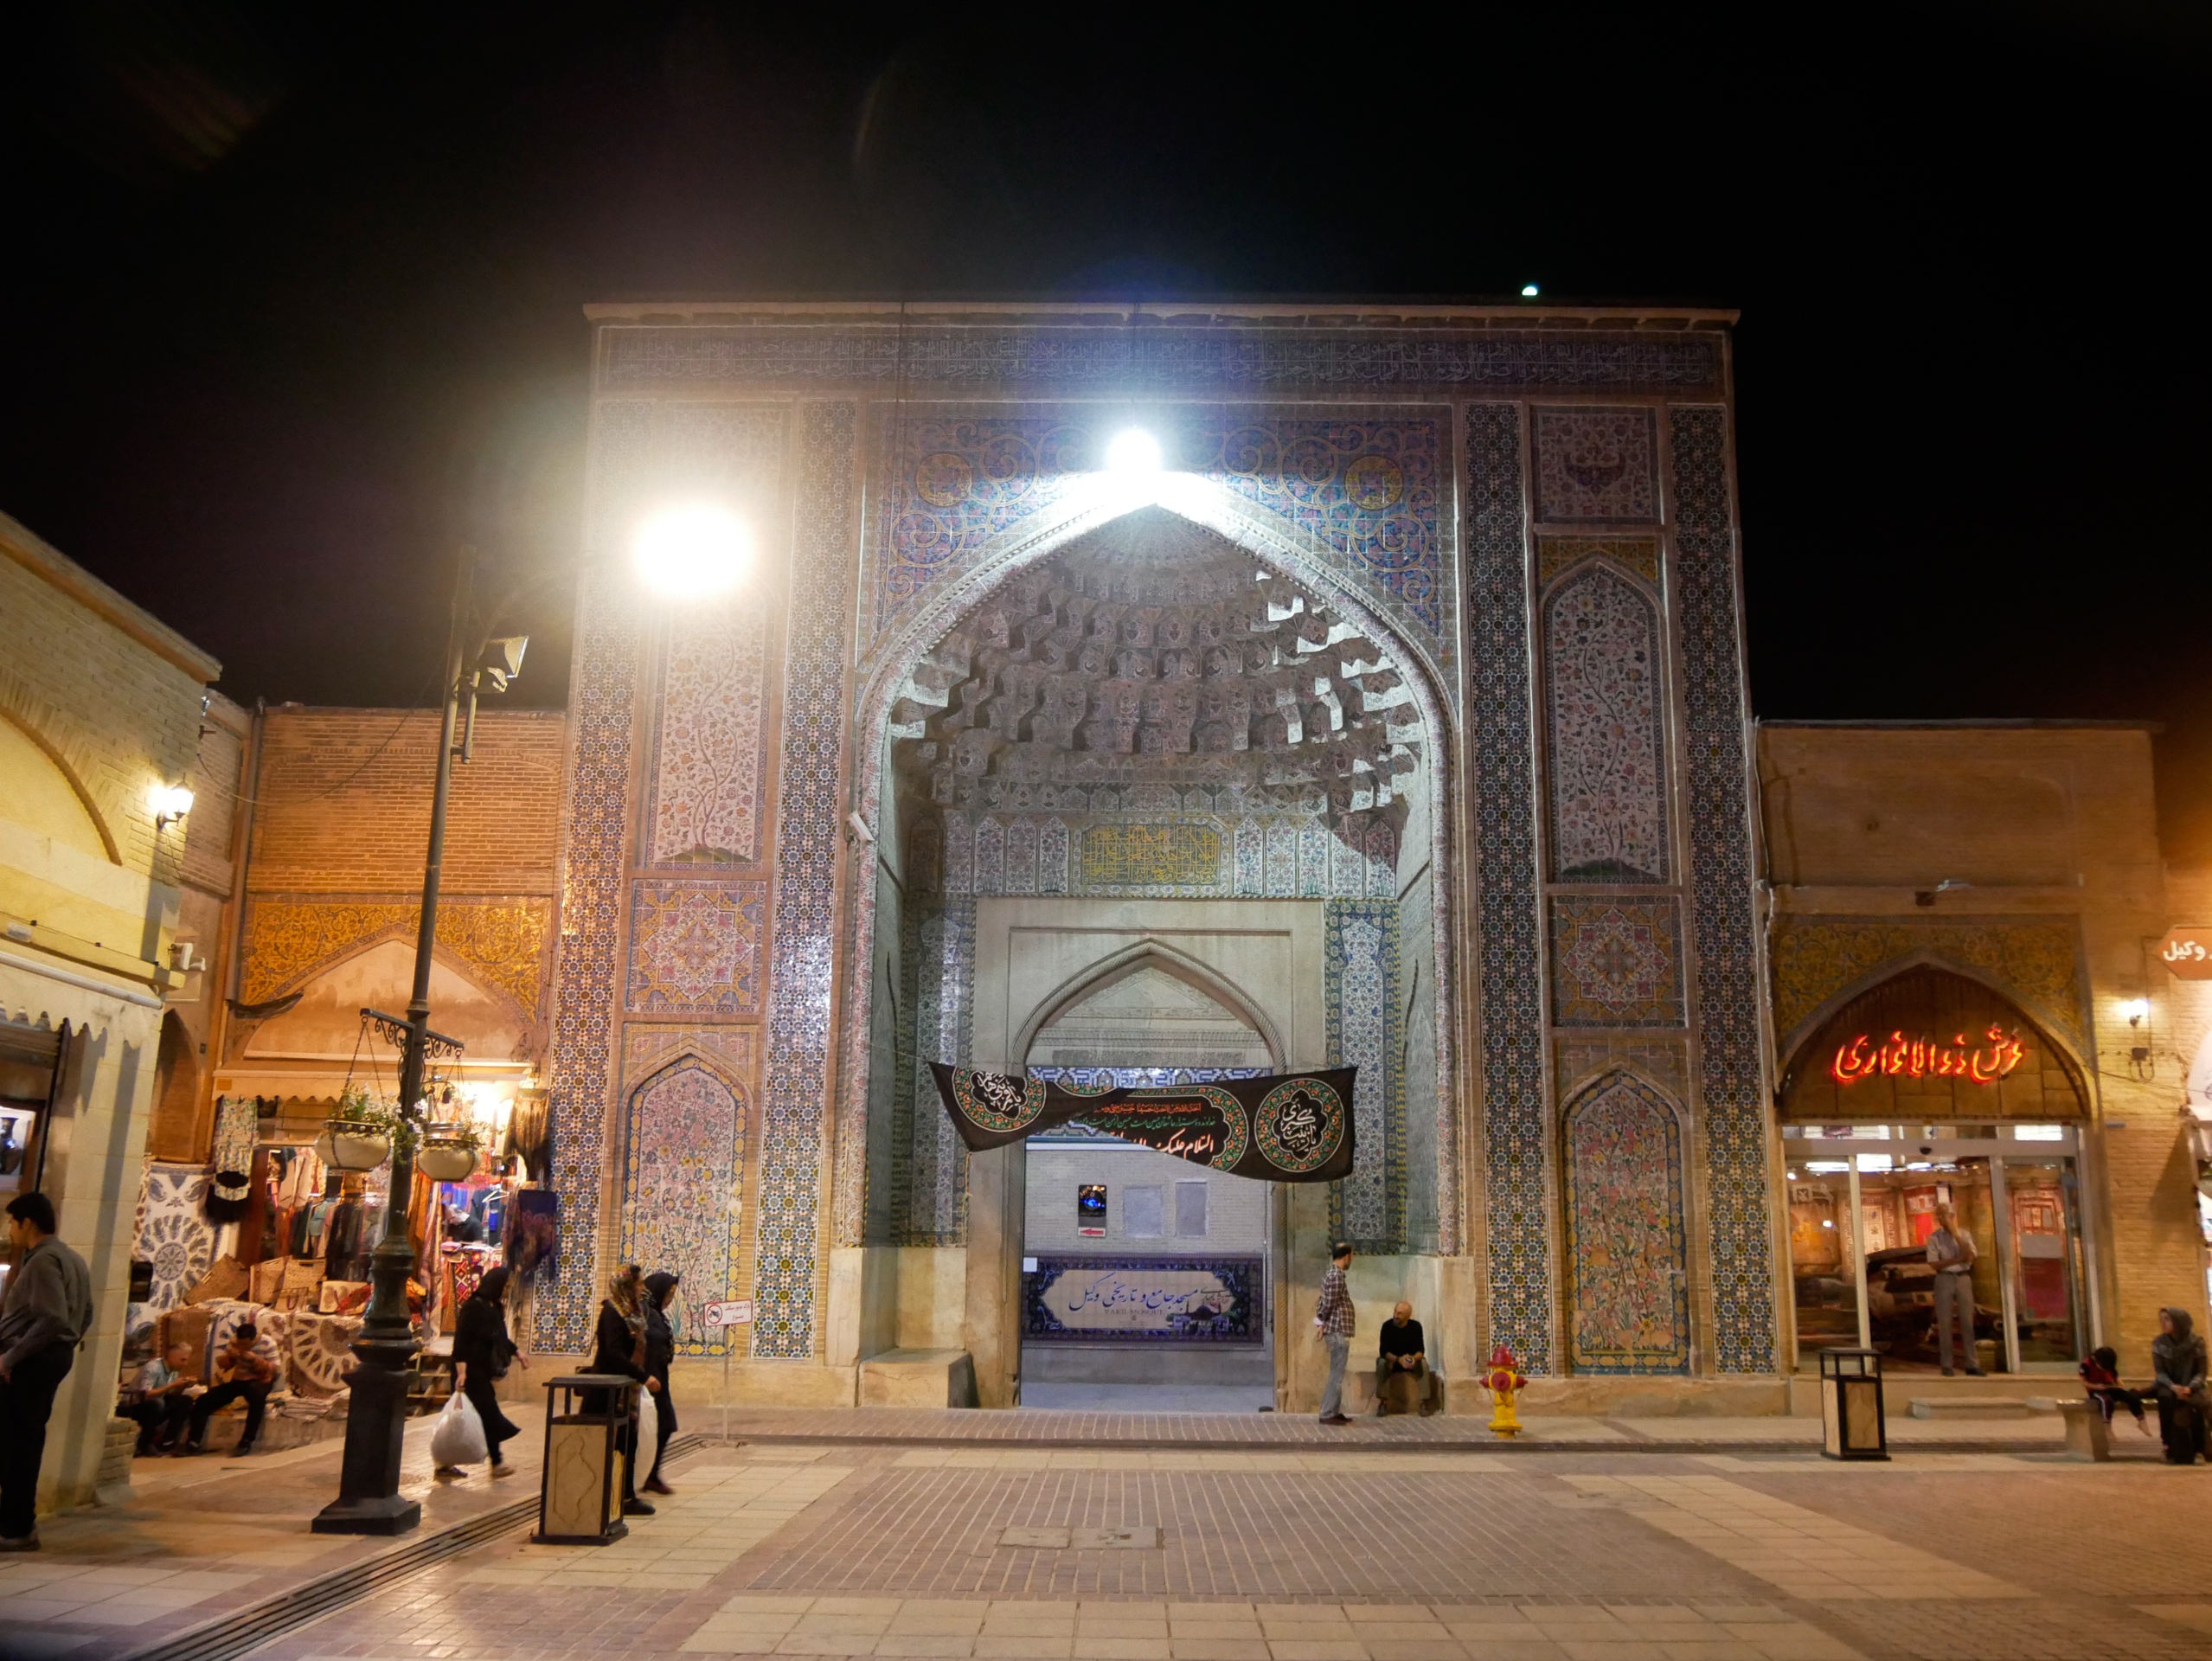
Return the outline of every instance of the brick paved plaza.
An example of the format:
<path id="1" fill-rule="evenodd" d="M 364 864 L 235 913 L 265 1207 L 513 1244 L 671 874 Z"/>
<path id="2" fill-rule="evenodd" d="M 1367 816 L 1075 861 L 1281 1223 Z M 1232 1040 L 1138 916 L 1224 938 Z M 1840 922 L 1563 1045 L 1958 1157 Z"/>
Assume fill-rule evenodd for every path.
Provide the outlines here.
<path id="1" fill-rule="evenodd" d="M 1793 1445 L 1702 1452 L 1631 1441 L 1422 1451 L 1380 1442 L 1203 1449 L 1103 1437 L 1093 1446 L 922 1444 L 868 1433 L 840 1439 L 696 1446 L 675 1472 L 679 1493 L 611 1548 L 540 1547 L 518 1526 L 253 1649 L 272 1661 L 525 1661 L 525 1658 L 700 1654 L 982 1658 L 1013 1661 L 1810 1661 L 2212 1657 L 2212 1599 L 2203 1526 L 2212 1517 L 2212 1474 L 2164 1467 L 2129 1446 L 2111 1465 L 2072 1465 L 2038 1447 L 1959 1453 L 1901 1448 L 1891 1465 L 1838 1466 Z M 327 1455 L 303 1449 L 290 1465 L 208 1472 L 127 1523 L 56 1518 L 46 1553 L 0 1564 L 0 1625 L 12 1654 L 116 1657 L 167 1640 L 298 1577 L 369 1560 L 393 1545 L 308 1536 L 303 1517 L 328 1478 Z M 431 1502 L 426 1533 L 531 1495 L 534 1478 L 435 1487 L 417 1459 L 409 1478 Z"/>

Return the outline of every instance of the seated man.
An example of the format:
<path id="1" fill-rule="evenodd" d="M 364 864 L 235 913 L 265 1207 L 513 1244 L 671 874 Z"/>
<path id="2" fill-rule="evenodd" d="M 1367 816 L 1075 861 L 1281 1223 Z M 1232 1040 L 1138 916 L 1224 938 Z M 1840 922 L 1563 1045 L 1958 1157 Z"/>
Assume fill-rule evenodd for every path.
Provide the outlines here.
<path id="1" fill-rule="evenodd" d="M 260 1431 L 267 1398 L 277 1380 L 279 1361 L 273 1340 L 261 1336 L 253 1324 L 241 1321 L 214 1359 L 218 1383 L 192 1404 L 189 1442 L 183 1452 L 194 1454 L 204 1453 L 208 1421 L 215 1412 L 241 1397 L 247 1403 L 246 1422 L 235 1454 L 249 1453 Z"/>
<path id="2" fill-rule="evenodd" d="M 1412 1305 L 1401 1301 L 1395 1306 L 1393 1318 L 1382 1324 L 1376 1373 L 1377 1415 L 1417 1412 L 1425 1416 L 1441 1408 L 1441 1378 L 1427 1364 L 1422 1325 L 1412 1318 Z"/>
<path id="3" fill-rule="evenodd" d="M 197 1382 L 183 1371 L 191 1356 L 189 1345 L 172 1344 L 165 1355 L 151 1359 L 139 1369 L 132 1386 L 137 1400 L 120 1409 L 120 1415 L 135 1420 L 140 1427 L 135 1454 L 139 1457 L 173 1446 L 184 1426 L 192 1404 L 189 1393 Z"/>

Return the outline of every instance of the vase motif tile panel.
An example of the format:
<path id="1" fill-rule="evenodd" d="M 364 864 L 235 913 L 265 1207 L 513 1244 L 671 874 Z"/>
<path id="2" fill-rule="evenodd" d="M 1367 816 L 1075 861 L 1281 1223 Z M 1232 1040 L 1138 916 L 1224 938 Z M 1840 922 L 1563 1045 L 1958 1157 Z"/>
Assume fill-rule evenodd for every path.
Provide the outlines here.
<path id="1" fill-rule="evenodd" d="M 1719 407 L 1688 406 L 1670 411 L 1675 521 L 1675 610 L 1683 664 L 1692 930 L 1695 950 L 1699 1110 L 1705 1148 L 1708 1235 L 1712 1273 L 1715 1364 L 1723 1373 L 1771 1374 L 1778 1365 L 1766 1125 L 1768 1110 L 1760 1020 L 1759 943 L 1754 910 L 1746 699 L 1740 650 L 1741 624 L 1726 412 Z"/>
<path id="2" fill-rule="evenodd" d="M 679 1356 L 721 1356 L 728 1329 L 709 1330 L 704 1324 L 704 1306 L 735 1296 L 741 1284 L 739 1221 L 741 1212 L 746 1107 L 736 1090 L 719 1072 L 696 1056 L 686 1056 L 648 1079 L 632 1093 L 625 1128 L 620 1259 L 682 1276 L 671 1306 Z"/>
<path id="3" fill-rule="evenodd" d="M 1689 1369 L 1689 1329 L 1681 1122 L 1673 1108 L 1645 1083 L 1618 1074 L 1589 1089 L 1565 1114 L 1566 1250 L 1571 1274 L 1569 1360 L 1577 1374 L 1683 1374 Z"/>
<path id="4" fill-rule="evenodd" d="M 1537 407 L 1533 413 L 1536 449 L 1536 517 L 1544 523 L 1628 522 L 1656 523 L 1659 517 L 1655 413 L 1648 407 Z"/>
<path id="5" fill-rule="evenodd" d="M 1629 582 L 1600 566 L 1587 568 L 1553 590 L 1542 603 L 1551 867 L 1555 882 L 1661 882 L 1669 881 L 1665 744 L 1660 674 L 1663 651 L 1659 620 L 1649 600 Z"/>
<path id="6" fill-rule="evenodd" d="M 765 612 L 754 596 L 689 605 L 671 621 L 657 709 L 654 781 L 649 813 L 650 863 L 750 863 L 760 856 L 762 826 L 761 787 L 766 763 L 766 630 Z"/>

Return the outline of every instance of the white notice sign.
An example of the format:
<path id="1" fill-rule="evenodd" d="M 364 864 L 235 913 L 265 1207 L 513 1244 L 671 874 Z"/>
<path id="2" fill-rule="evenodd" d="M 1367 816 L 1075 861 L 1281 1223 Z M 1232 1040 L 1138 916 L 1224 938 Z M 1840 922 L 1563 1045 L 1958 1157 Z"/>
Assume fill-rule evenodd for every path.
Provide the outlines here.
<path id="1" fill-rule="evenodd" d="M 711 1329 L 750 1323 L 753 1319 L 753 1305 L 751 1300 L 735 1300 L 708 1304 L 704 1306 L 704 1324 Z"/>

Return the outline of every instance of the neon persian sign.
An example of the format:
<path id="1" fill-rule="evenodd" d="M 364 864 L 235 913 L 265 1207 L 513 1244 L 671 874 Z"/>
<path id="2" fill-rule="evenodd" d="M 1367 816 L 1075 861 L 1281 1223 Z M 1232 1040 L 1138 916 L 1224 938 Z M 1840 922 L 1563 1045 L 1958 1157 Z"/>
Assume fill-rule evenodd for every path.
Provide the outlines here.
<path id="1" fill-rule="evenodd" d="M 1986 1085 L 2007 1076 L 2023 1061 L 2027 1048 L 2016 1031 L 2008 1035 L 2001 1026 L 1992 1025 L 1985 1035 L 1991 1047 L 1970 1046 L 1964 1034 L 1957 1035 L 1949 1044 L 1925 1036 L 1907 1037 L 1900 1029 L 1879 1043 L 1863 1033 L 1837 1049 L 1830 1071 L 1838 1083 L 1846 1085 L 1875 1076 L 1952 1078 Z"/>

